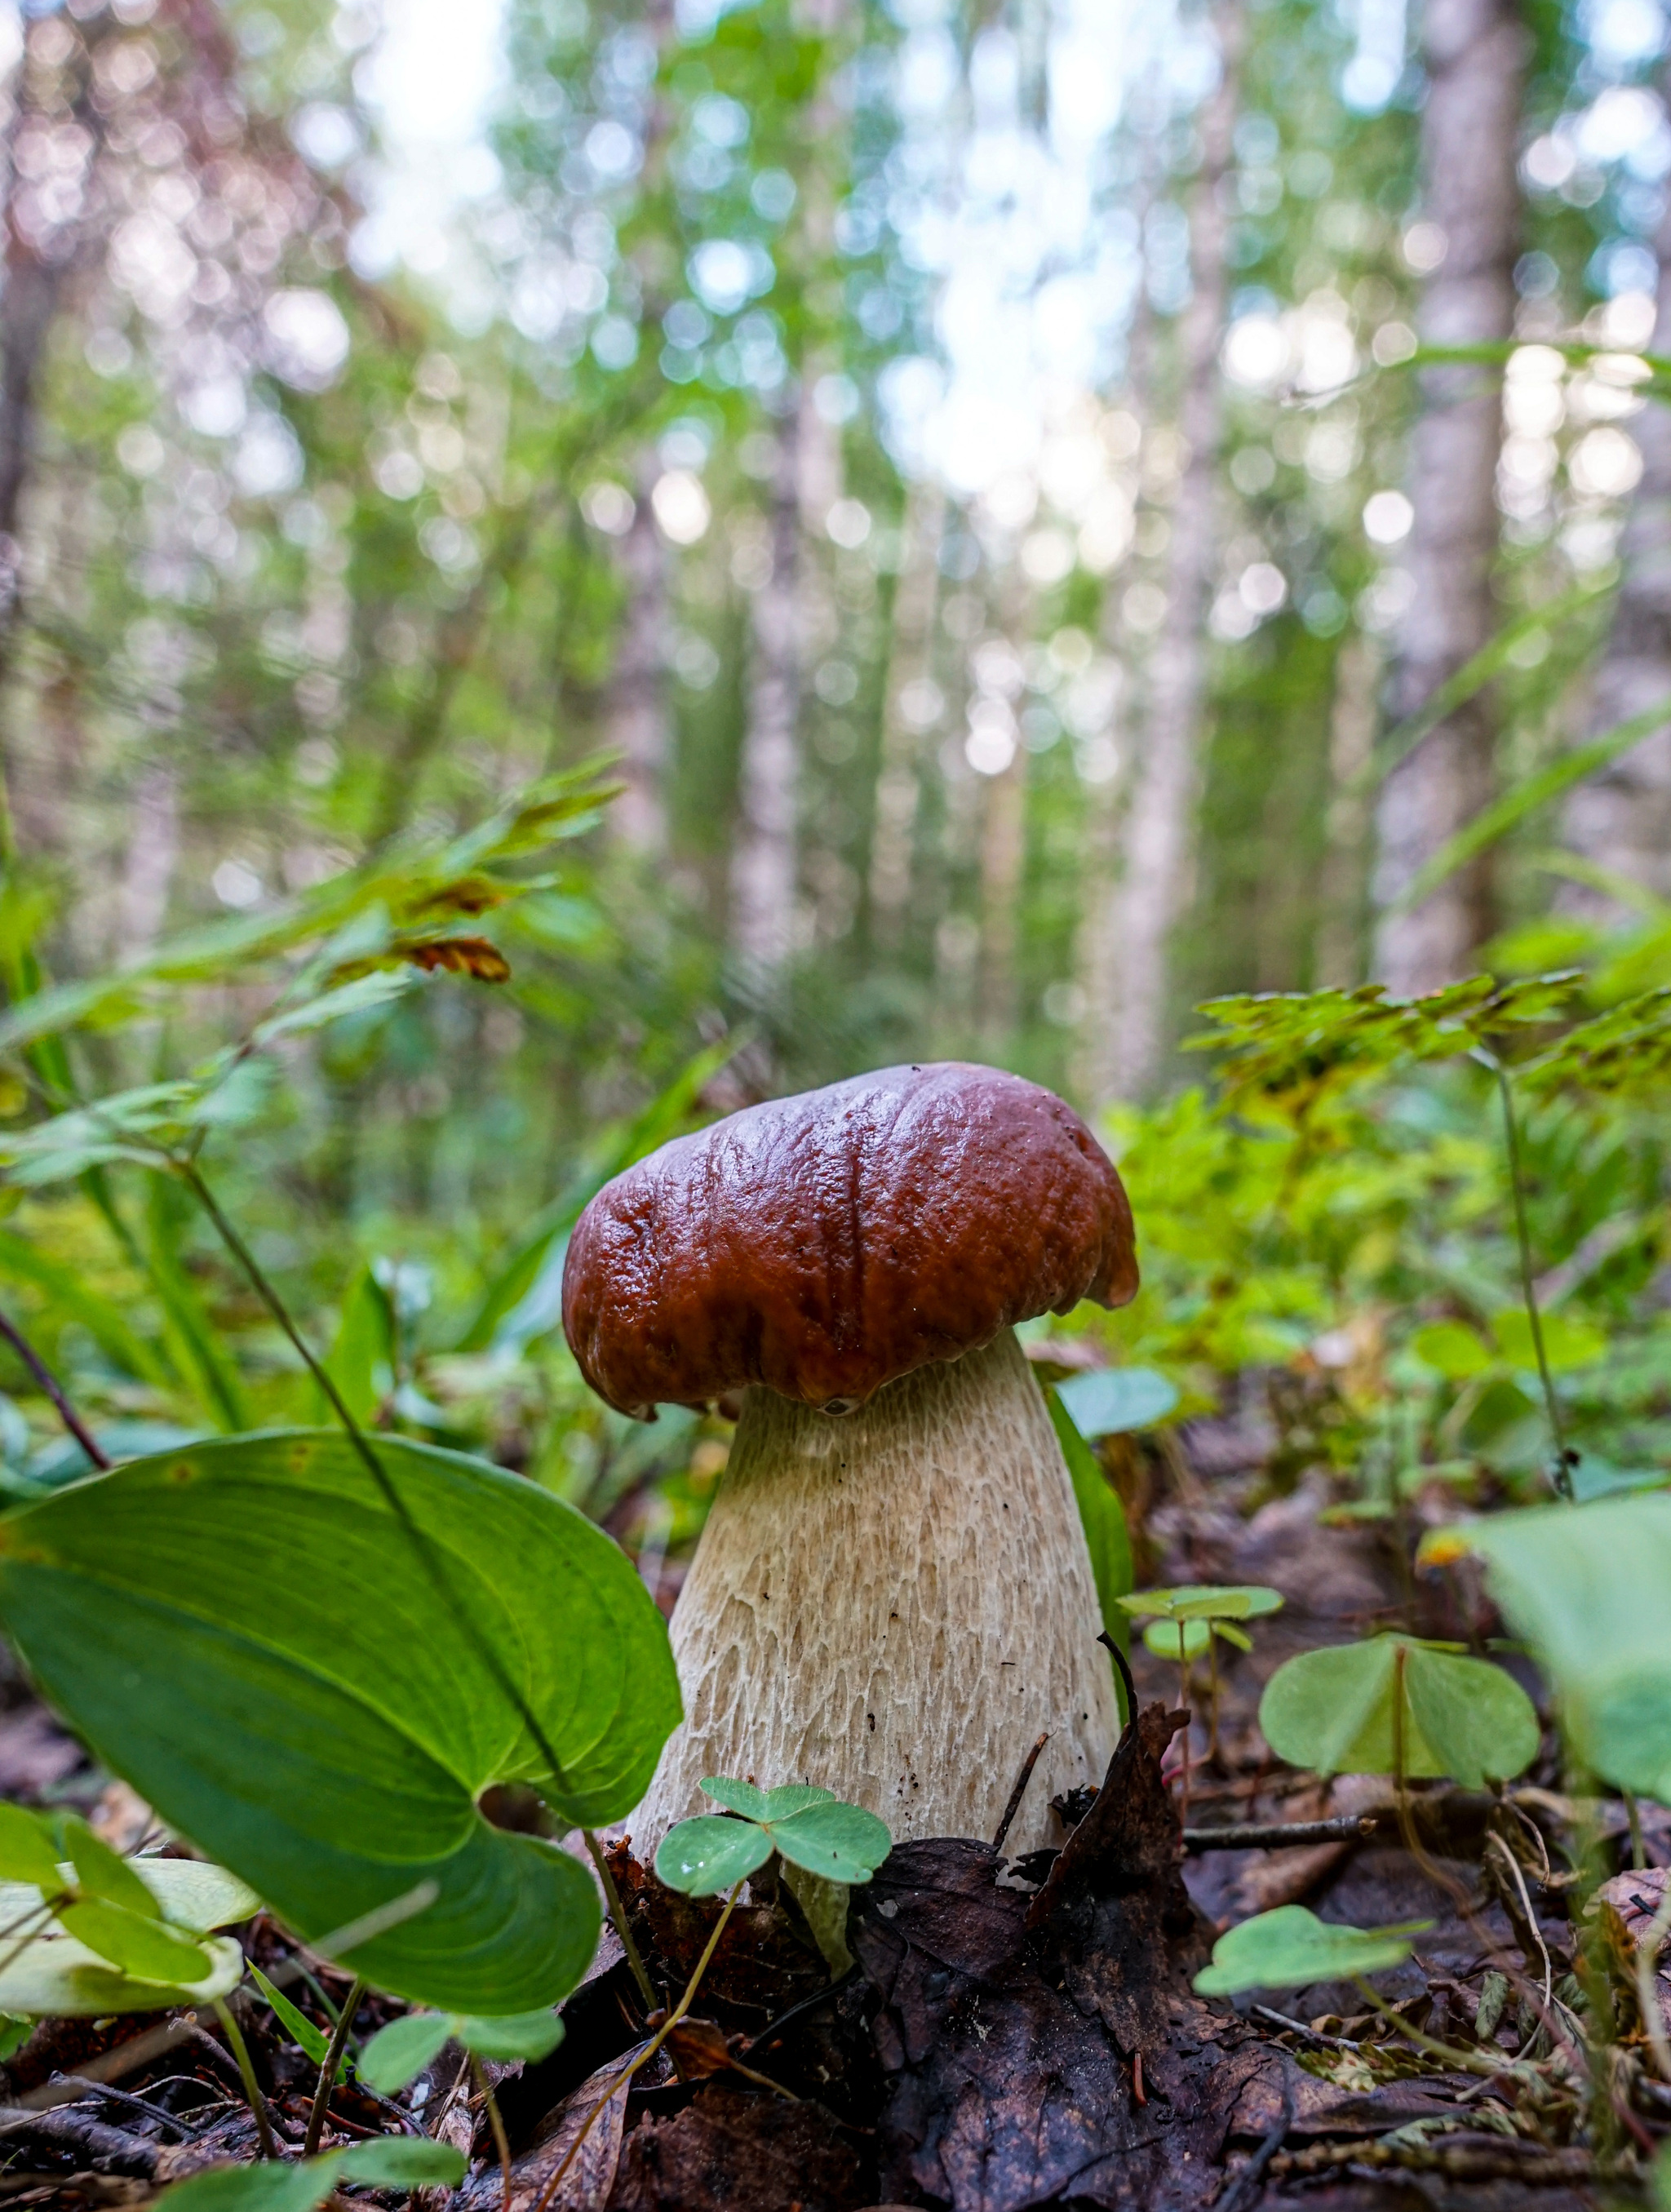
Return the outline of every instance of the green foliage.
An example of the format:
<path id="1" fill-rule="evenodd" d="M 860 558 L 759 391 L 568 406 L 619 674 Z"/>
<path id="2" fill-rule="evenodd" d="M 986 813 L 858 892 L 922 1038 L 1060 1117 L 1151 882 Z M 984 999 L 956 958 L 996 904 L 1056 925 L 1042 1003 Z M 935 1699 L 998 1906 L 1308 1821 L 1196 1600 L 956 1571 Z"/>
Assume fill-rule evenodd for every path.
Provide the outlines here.
<path id="1" fill-rule="evenodd" d="M 366 2044 L 355 2069 L 360 2079 L 380 2094 L 391 2096 L 403 2088 L 429 2064 L 448 2041 L 455 2041 L 472 2055 L 501 2062 L 518 2060 L 537 2061 L 549 2055 L 562 2042 L 565 2027 L 555 2011 L 546 2008 L 507 2016 L 483 2018 L 437 2012 L 412 2012 L 388 2024 Z"/>
<path id="2" fill-rule="evenodd" d="M 1614 1785 L 1658 1796 L 1671 1791 L 1671 1498 L 1656 1494 L 1495 1516 L 1430 1538 L 1423 1555 L 1432 1564 L 1471 1551 L 1485 1561 L 1490 1589 L 1512 1629 L 1531 1645 L 1556 1690 L 1563 1726 L 1577 1759 Z"/>
<path id="3" fill-rule="evenodd" d="M 1370 1975 L 1397 1966 L 1411 1954 L 1411 1938 L 1433 1925 L 1426 1920 L 1369 1930 L 1322 1922 L 1304 1907 L 1290 1905 L 1260 1914 L 1230 1929 L 1214 1944 L 1212 1964 L 1196 1975 L 1193 1986 L 1204 1996 L 1232 1996 L 1259 1988 L 1287 1988 Z"/>
<path id="4" fill-rule="evenodd" d="M 422 2136 L 386 2136 L 349 2145 L 308 2160 L 213 2166 L 167 2188 L 157 2200 L 176 2212 L 313 2212 L 344 2182 L 407 2191 L 422 2187 L 454 2185 L 463 2179 L 467 2163 L 462 2152 Z"/>
<path id="5" fill-rule="evenodd" d="M 1176 1386 L 1154 1370 L 1142 1368 L 1104 1368 L 1072 1376 L 1055 1386 L 1057 1397 L 1081 1437 L 1091 1443 L 1104 1437 L 1145 1429 L 1166 1419 L 1177 1407 L 1180 1395 Z"/>
<path id="6" fill-rule="evenodd" d="M 1069 1472 L 1091 1563 L 1100 1613 L 1105 1628 L 1124 1648 L 1128 1628 L 1119 1602 L 1132 1584 L 1133 1571 L 1129 1538 L 1123 1509 L 1076 1422 L 1063 1402 L 1059 1389 L 1046 1391 L 1047 1406 Z"/>
<path id="7" fill-rule="evenodd" d="M 699 1815 L 676 1824 L 663 1839 L 655 1855 L 655 1874 L 665 1885 L 693 1896 L 726 1892 L 763 1865 L 775 1850 L 793 1866 L 829 1882 L 853 1886 L 866 1883 L 892 1848 L 887 1826 L 878 1816 L 836 1799 L 831 1791 L 811 1785 L 785 1785 L 764 1791 L 750 1783 L 712 1777 L 703 1778 L 702 1788 L 732 1815 Z"/>
<path id="8" fill-rule="evenodd" d="M 19 1511 L 0 1524 L 0 1614 L 55 1703 L 162 1814 L 238 1871 L 297 1929 L 316 1942 L 411 1898 L 422 1905 L 366 1941 L 343 1943 L 356 1967 L 397 1993 L 473 2012 L 511 2012 L 555 2001 L 580 1977 L 595 1946 L 599 1911 L 590 1878 L 574 1861 L 538 1838 L 492 1829 L 475 1802 L 491 1781 L 530 1780 L 565 1822 L 589 1824 L 619 1817 L 638 1802 L 680 1708 L 663 1621 L 615 1545 L 550 1495 L 485 1466 L 392 1437 L 379 1438 L 377 1454 L 447 1581 L 444 1595 L 351 1447 L 337 1435 L 299 1432 L 225 1441 L 139 1462 Z M 484 1661 L 484 1646 L 521 1690 L 562 1765 L 552 1774 Z"/>
<path id="9" fill-rule="evenodd" d="M 244 1971 L 243 1954 L 235 1940 L 211 1938 L 210 1931 L 248 1917 L 259 1905 L 255 1893 L 222 1868 L 194 1861 L 118 1858 L 74 1816 L 63 1816 L 58 1824 L 69 1859 L 56 1860 L 49 1821 L 9 1805 L 3 1808 L 4 1879 L 0 1879 L 0 1925 L 13 1931 L 0 1966 L 0 2013 L 22 2016 L 98 2015 L 210 2002 L 236 1986 Z"/>
<path id="10" fill-rule="evenodd" d="M 1540 1739 L 1535 1711 L 1519 1684 L 1492 1662 L 1461 1655 L 1458 1648 L 1388 1632 L 1359 1644 L 1302 1652 L 1280 1666 L 1266 1687 L 1260 1707 L 1260 1727 L 1278 1756 L 1325 1775 L 1348 1772 L 1401 1775 L 1407 1780 L 1449 1776 L 1474 1790 L 1514 1777 L 1535 1758 Z"/>

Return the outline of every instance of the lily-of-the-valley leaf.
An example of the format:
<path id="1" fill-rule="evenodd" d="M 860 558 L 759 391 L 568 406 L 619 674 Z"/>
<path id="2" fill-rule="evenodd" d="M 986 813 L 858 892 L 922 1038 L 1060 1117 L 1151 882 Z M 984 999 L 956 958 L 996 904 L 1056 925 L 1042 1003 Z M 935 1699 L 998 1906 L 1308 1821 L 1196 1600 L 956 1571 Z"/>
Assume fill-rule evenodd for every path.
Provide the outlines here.
<path id="1" fill-rule="evenodd" d="M 775 1850 L 791 1864 L 825 1881 L 849 1887 L 866 1883 L 892 1849 L 889 1830 L 878 1817 L 812 1785 L 784 1785 L 766 1791 L 746 1781 L 712 1777 L 703 1778 L 702 1789 L 732 1815 L 697 1815 L 677 1824 L 662 1840 L 654 1860 L 656 1876 L 667 1886 L 691 1895 L 718 1894 L 763 1867 Z"/>
<path id="2" fill-rule="evenodd" d="M 1427 1920 L 1370 1930 L 1325 1923 L 1304 1907 L 1291 1904 L 1259 1915 L 1229 1930 L 1214 1946 L 1211 1964 L 1197 1974 L 1193 1986 L 1203 1996 L 1232 1996 L 1259 1988 L 1280 1989 L 1369 1975 L 1397 1966 L 1411 1954 L 1412 1938 L 1434 1924 Z"/>
<path id="3" fill-rule="evenodd" d="M 1260 1729 L 1279 1757 L 1320 1773 L 1395 1774 L 1414 1779 L 1449 1777 L 1474 1790 L 1518 1775 L 1536 1754 L 1540 1739 L 1536 1712 L 1525 1692 L 1501 1668 L 1447 1646 L 1387 1633 L 1360 1643 L 1300 1653 L 1279 1668 L 1267 1686 L 1260 1706 Z"/>
<path id="4" fill-rule="evenodd" d="M 84 1916 L 101 1900 L 87 1897 L 81 1908 L 59 1906 L 53 1917 L 27 1934 L 53 1900 L 78 1881 L 80 1870 L 73 1861 L 36 1869 L 45 1880 L 0 1880 L 0 1927 L 16 1928 L 27 1940 L 3 1947 L 13 1954 L 0 1969 L 0 2012 L 21 2017 L 91 2016 L 210 2002 L 235 1988 L 245 1969 L 238 1942 L 210 1932 L 250 1917 L 260 1903 L 253 1891 L 222 1868 L 188 1860 L 118 1860 L 151 1901 L 151 1912 L 107 1905 L 125 1917 L 112 1926 Z M 156 1973 L 142 1971 L 148 1942 L 167 1941 L 179 1945 L 179 1968 Z M 25 1853 L 0 1843 L 0 1862 L 9 1870 L 25 1862 Z M 34 1817 L 9 1806 L 0 1809 L 29 1821 Z"/>
<path id="5" fill-rule="evenodd" d="M 580 1978 L 595 1948 L 600 1912 L 590 1874 L 550 1843 L 490 1827 L 476 1801 L 492 1782 L 529 1781 L 565 1821 L 590 1826 L 624 1815 L 641 1796 L 681 1707 L 664 1623 L 624 1556 L 600 1530 L 545 1491 L 480 1462 L 385 1436 L 375 1450 L 439 1565 L 441 1588 L 349 1443 L 337 1433 L 283 1432 L 210 1443 L 129 1463 L 0 1519 L 0 1616 L 48 1695 L 98 1753 L 178 1830 L 245 1878 L 298 1934 L 316 1942 L 431 1883 L 434 1900 L 347 1953 L 355 1968 L 397 1994 L 472 2014 L 513 2014 L 556 2002 Z M 562 1769 L 555 1776 L 486 1660 L 485 1646 L 528 1703 Z"/>

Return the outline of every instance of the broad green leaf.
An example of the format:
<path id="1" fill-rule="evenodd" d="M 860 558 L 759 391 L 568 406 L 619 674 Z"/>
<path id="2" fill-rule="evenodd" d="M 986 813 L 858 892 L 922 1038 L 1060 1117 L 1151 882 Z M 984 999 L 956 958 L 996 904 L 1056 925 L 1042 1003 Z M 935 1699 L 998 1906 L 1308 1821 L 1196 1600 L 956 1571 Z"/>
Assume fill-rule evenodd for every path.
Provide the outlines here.
<path id="1" fill-rule="evenodd" d="M 451 2146 L 422 2136 L 387 2136 L 350 2145 L 312 2160 L 212 2167 L 167 2188 L 156 2201 L 173 2212 L 312 2212 L 344 2181 L 408 2190 L 426 2185 L 451 2186 L 461 2180 L 467 2167 L 464 2155 Z"/>
<path id="2" fill-rule="evenodd" d="M 138 1980 L 180 1984 L 198 1982 L 209 1973 L 212 1962 L 205 1948 L 168 1929 L 159 1919 L 137 1914 L 100 1899 L 60 1906 L 56 1916 L 69 1935 L 125 1973 Z"/>
<path id="3" fill-rule="evenodd" d="M 202 1862 L 141 1856 L 126 1862 L 152 1895 L 164 1919 L 173 1928 L 197 1936 L 248 1919 L 260 1906 L 256 1893 L 223 1868 Z M 0 1927 L 7 1926 L 41 1901 L 43 1883 L 0 1881 Z M 76 1879 L 73 1863 L 65 1861 L 53 1867 L 45 1886 L 54 1894 L 72 1889 Z"/>
<path id="4" fill-rule="evenodd" d="M 1213 1632 L 1212 1626 L 1204 1620 L 1174 1620 L 1163 1619 L 1151 1621 L 1143 1631 L 1143 1641 L 1146 1650 L 1164 1661 L 1191 1662 L 1206 1654 Z M 1180 1654 L 1180 1638 L 1182 1642 L 1182 1650 Z"/>
<path id="5" fill-rule="evenodd" d="M 492 1829 L 477 1808 L 492 1781 L 532 1782 L 564 1820 L 592 1826 L 624 1815 L 641 1798 L 680 1705 L 664 1623 L 628 1561 L 604 1534 L 539 1487 L 461 1456 L 380 1436 L 375 1451 L 442 1570 L 445 1599 L 349 1443 L 337 1433 L 280 1432 L 202 1444 L 131 1464 L 0 1519 L 0 1614 L 46 1692 L 100 1753 L 174 1826 L 240 1873 L 297 1932 L 314 1942 L 433 1881 L 434 1902 L 355 1947 L 351 1963 L 385 1989 L 451 2009 L 498 2014 L 556 2002 L 580 1977 L 594 1948 L 600 1915 L 589 1875 L 541 1838 Z M 522 1691 L 562 1765 L 555 1778 L 481 1655 L 483 1642 Z"/>
<path id="6" fill-rule="evenodd" d="M 232 1938 L 211 1938 L 204 1945 L 210 1962 L 206 1975 L 184 1987 L 125 1976 L 69 1934 L 50 1928 L 34 1938 L 0 1972 L 0 2013 L 39 2017 L 76 2016 L 92 2017 L 209 2002 L 236 1988 L 245 1972 L 240 1946 Z"/>
<path id="7" fill-rule="evenodd" d="M 355 1421 L 370 1426 L 382 1397 L 393 1387 L 393 1323 L 390 1297 L 368 1265 L 358 1269 L 344 1294 L 337 1337 L 324 1364 Z M 322 1393 L 316 1401 L 321 1414 L 325 1411 Z"/>
<path id="8" fill-rule="evenodd" d="M 45 1822 L 33 1814 L 12 1803 L 0 1803 L 0 1881 L 55 1889 L 58 1885 L 58 1855 Z"/>
<path id="9" fill-rule="evenodd" d="M 1554 1312 L 1540 1316 L 1546 1359 L 1552 1370 L 1559 1371 L 1589 1364 L 1603 1356 L 1609 1342 L 1605 1332 L 1592 1323 Z M 1536 1366 L 1536 1355 L 1529 1317 L 1522 1306 L 1515 1306 L 1493 1316 L 1491 1326 L 1501 1355 L 1516 1368 L 1529 1370 Z"/>
<path id="10" fill-rule="evenodd" d="M 1124 1650 L 1128 1643 L 1129 1626 L 1117 1602 L 1131 1588 L 1133 1572 L 1128 1534 L 1122 1506 L 1055 1389 L 1046 1389 L 1046 1402 L 1071 1479 L 1091 1560 L 1099 1608 L 1105 1629 Z M 1123 1686 L 1117 1692 L 1123 1709 Z"/>
<path id="11" fill-rule="evenodd" d="M 1279 1668 L 1266 1688 L 1260 1709 L 1260 1726 L 1273 1752 L 1291 1763 L 1327 1775 L 1341 1772 L 1388 1774 L 1395 1772 L 1395 1709 L 1400 1654 L 1404 1655 L 1403 1771 L 1409 1779 L 1448 1776 L 1474 1789 L 1519 1773 L 1536 1754 L 1540 1738 L 1535 1712 L 1525 1693 L 1501 1668 L 1398 1635 L 1382 1635 L 1361 1643 L 1301 1653 Z"/>
<path id="12" fill-rule="evenodd" d="M 455 2033 L 464 2047 L 478 2057 L 501 2062 L 521 2059 L 538 2062 L 559 2046 L 565 2034 L 564 2023 L 553 2008 L 543 2008 L 518 2014 L 495 2017 L 465 2016 L 455 2022 Z"/>
<path id="13" fill-rule="evenodd" d="M 1423 1363 L 1449 1380 L 1463 1381 L 1492 1367 L 1492 1354 L 1471 1328 L 1455 1321 L 1433 1323 L 1415 1332 L 1409 1347 Z"/>
<path id="14" fill-rule="evenodd" d="M 890 1853 L 891 1839 L 887 1826 L 878 1816 L 855 1806 L 837 1801 L 811 1807 L 772 1824 L 768 1832 L 783 1858 L 829 1881 L 850 1886 L 866 1883 Z"/>
<path id="15" fill-rule="evenodd" d="M 1323 1923 L 1304 1907 L 1290 1905 L 1261 1914 L 1228 1931 L 1214 1946 L 1212 1964 L 1196 1975 L 1193 1987 L 1205 1996 L 1230 1996 L 1257 1988 L 1285 1988 L 1368 1975 L 1400 1965 L 1411 1953 L 1411 1938 L 1434 1925 L 1427 1920 L 1370 1930 Z"/>
<path id="16" fill-rule="evenodd" d="M 161 1917 L 156 1897 L 128 1861 L 110 1849 L 79 1816 L 67 1816 L 63 1822 L 64 1841 L 80 1892 L 87 1898 L 107 1901 L 153 1921 Z"/>
<path id="17" fill-rule="evenodd" d="M 1176 1386 L 1158 1372 L 1145 1368 L 1107 1368 L 1074 1376 L 1056 1385 L 1056 1394 L 1080 1435 L 1088 1441 L 1147 1428 L 1165 1419 L 1176 1408 L 1180 1395 Z"/>
<path id="18" fill-rule="evenodd" d="M 355 2068 L 359 2078 L 379 2094 L 392 2096 L 425 2069 L 456 2033 L 456 2016 L 443 2013 L 423 2011 L 410 2013 L 387 2024 L 365 2044 Z"/>
<path id="19" fill-rule="evenodd" d="M 726 1890 L 767 1863 L 775 1847 L 771 1832 L 754 1821 L 720 1815 L 697 1815 L 676 1824 L 664 1838 L 655 1854 L 654 1869 L 658 1879 L 669 1887 L 690 1895 L 714 1894 Z"/>
<path id="20" fill-rule="evenodd" d="M 301 2051 L 317 2066 L 324 2064 L 329 2055 L 329 2039 L 267 1977 L 253 1961 L 249 1962 L 249 1973 L 279 2021 Z M 345 2056 L 337 2067 L 337 2080 L 346 2079 L 347 2063 Z"/>
<path id="21" fill-rule="evenodd" d="M 1485 1561 L 1489 1588 L 1511 1629 L 1531 1645 L 1557 1692 L 1564 1728 L 1580 1760 L 1606 1781 L 1656 1797 L 1671 1796 L 1671 1497 L 1659 1492 L 1498 1516 L 1429 1538 L 1423 1553 L 1431 1561 L 1472 1551 Z"/>

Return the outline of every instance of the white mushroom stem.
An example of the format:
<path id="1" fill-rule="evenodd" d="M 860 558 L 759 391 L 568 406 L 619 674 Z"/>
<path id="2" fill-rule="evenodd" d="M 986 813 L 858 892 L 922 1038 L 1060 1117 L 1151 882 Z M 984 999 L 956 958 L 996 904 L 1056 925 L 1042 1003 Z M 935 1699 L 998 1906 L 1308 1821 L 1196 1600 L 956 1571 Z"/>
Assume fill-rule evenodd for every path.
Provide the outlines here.
<path id="1" fill-rule="evenodd" d="M 1091 1565 L 1071 1484 L 1041 1393 L 1012 1332 L 1005 1329 L 988 1346 L 895 1381 L 853 1415 L 833 1418 L 759 1387 L 749 1390 L 723 1480 L 672 1618 L 671 1636 L 688 1718 L 668 1742 L 648 1793 L 626 1826 L 642 1861 L 677 1820 L 715 1808 L 698 1786 L 704 1775 L 818 1784 L 882 1816 L 896 1841 L 938 1834 L 992 1838 L 1026 1754 L 1042 1732 L 1050 1732 L 1005 1847 L 1010 1857 L 1063 1839 L 1048 1801 L 1064 1790 L 1101 1782 L 1118 1734 L 1117 1706 Z"/>

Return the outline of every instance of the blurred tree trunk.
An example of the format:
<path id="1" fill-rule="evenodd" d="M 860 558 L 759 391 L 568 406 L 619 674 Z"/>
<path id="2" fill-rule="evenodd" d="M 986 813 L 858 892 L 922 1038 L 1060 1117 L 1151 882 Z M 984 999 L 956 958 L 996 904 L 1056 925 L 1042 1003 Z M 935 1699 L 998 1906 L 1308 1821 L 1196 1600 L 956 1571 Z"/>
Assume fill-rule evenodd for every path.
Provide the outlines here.
<path id="1" fill-rule="evenodd" d="M 1644 467 L 1619 546 L 1622 575 L 1609 642 L 1593 683 L 1592 732 L 1598 735 L 1671 698 L 1671 410 L 1650 398 L 1632 425 Z M 1662 730 L 1572 792 L 1565 811 L 1564 842 L 1571 852 L 1595 868 L 1663 898 L 1671 897 L 1671 730 Z M 1671 347 L 1671 210 L 1668 210 L 1657 235 L 1658 313 L 1650 349 L 1658 356 Z M 1603 921 L 1621 919 L 1625 905 L 1600 884 L 1567 888 L 1562 905 Z"/>
<path id="2" fill-rule="evenodd" d="M 793 947 L 796 890 L 800 656 L 798 597 L 800 546 L 801 444 L 811 433 L 811 404 L 805 387 L 797 407 L 778 422 L 770 517 L 771 574 L 753 593 L 750 617 L 752 656 L 746 725 L 739 766 L 738 809 L 731 868 L 731 936 L 734 951 L 750 978 L 763 984 L 781 968 Z"/>
<path id="3" fill-rule="evenodd" d="M 1515 0 L 1428 0 L 1425 39 L 1429 89 L 1423 118 L 1424 217 L 1441 232 L 1444 256 L 1426 283 L 1419 321 L 1425 344 L 1457 347 L 1505 342 L 1512 334 L 1522 208 L 1516 161 L 1528 40 Z M 1411 714 L 1488 641 L 1497 625 L 1491 585 L 1499 529 L 1494 484 L 1501 437 L 1500 380 L 1495 373 L 1462 366 L 1427 371 L 1423 377 L 1423 410 L 1413 435 L 1409 483 L 1415 518 L 1406 558 L 1415 591 L 1401 635 L 1391 706 L 1400 720 Z M 1429 991 L 1465 972 L 1492 925 L 1492 870 L 1486 855 L 1456 873 L 1412 912 L 1388 911 L 1423 864 L 1491 798 L 1498 714 L 1489 691 L 1477 695 L 1442 723 L 1386 779 L 1377 811 L 1377 970 L 1398 994 Z"/>
<path id="4" fill-rule="evenodd" d="M 1362 780 L 1371 759 L 1376 726 L 1377 692 L 1382 671 L 1382 655 L 1375 640 L 1360 632 L 1347 635 L 1336 659 L 1328 757 L 1330 792 L 1325 819 L 1325 844 L 1320 892 L 1314 979 L 1316 988 L 1351 988 L 1362 981 L 1364 939 L 1365 859 L 1370 823 L 1369 796 Z"/>
<path id="5" fill-rule="evenodd" d="M 667 836 L 665 787 L 670 752 L 670 720 L 666 691 L 665 656 L 671 621 L 665 553 L 654 522 L 650 500 L 651 471 L 641 475 L 634 519 L 620 546 L 620 562 L 627 592 L 617 654 L 609 683 L 605 708 L 607 744 L 617 757 L 625 788 L 610 812 L 611 829 L 623 845 L 653 858 L 665 853 Z"/>
<path id="6" fill-rule="evenodd" d="M 945 527 L 945 493 L 931 483 L 912 485 L 905 510 L 904 566 L 895 591 L 876 791 L 868 889 L 871 943 L 880 952 L 896 954 L 903 939 L 913 887 L 916 823 L 921 785 L 917 772 L 918 739 L 912 713 L 911 688 L 930 678 L 939 581 L 938 555 Z"/>
<path id="7" fill-rule="evenodd" d="M 1153 1087 L 1167 1042 L 1169 939 L 1189 891 L 1200 772 L 1200 730 L 1205 687 L 1205 630 L 1216 564 L 1215 483 L 1221 414 L 1218 356 L 1225 308 L 1225 217 L 1219 189 L 1230 157 L 1243 28 L 1239 7 L 1227 0 L 1214 13 L 1221 58 L 1221 80 L 1202 117 L 1203 155 L 1190 205 L 1192 295 L 1180 319 L 1177 428 L 1187 453 L 1173 510 L 1165 574 L 1166 614 L 1149 655 L 1146 706 L 1135 737 L 1138 749 L 1123 836 L 1121 880 L 1113 899 L 1106 940 L 1111 989 L 1106 1096 L 1137 1096 Z"/>

